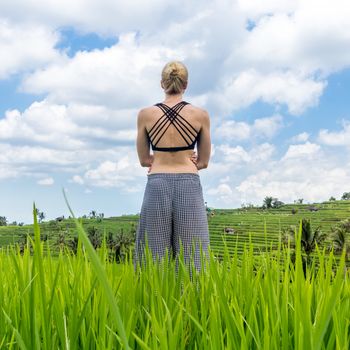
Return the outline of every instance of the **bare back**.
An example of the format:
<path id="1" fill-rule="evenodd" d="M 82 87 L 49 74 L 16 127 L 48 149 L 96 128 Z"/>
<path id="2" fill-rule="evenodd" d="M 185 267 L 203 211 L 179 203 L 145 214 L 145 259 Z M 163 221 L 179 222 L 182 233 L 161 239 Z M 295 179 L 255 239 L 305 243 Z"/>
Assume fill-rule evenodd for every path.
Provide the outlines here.
<path id="1" fill-rule="evenodd" d="M 189 123 L 193 128 L 199 132 L 199 136 L 197 145 L 198 161 L 208 164 L 210 154 L 210 132 L 209 117 L 206 111 L 190 104 L 184 106 L 179 114 L 183 119 L 184 123 Z M 197 167 L 190 159 L 194 151 L 190 149 L 173 152 L 154 151 L 154 158 L 150 174 L 157 173 L 198 173 Z M 147 151 L 143 148 L 148 148 L 149 153 L 149 140 L 147 136 L 154 126 L 165 113 L 157 106 L 152 106 L 142 110 L 139 115 L 138 142 L 139 158 L 140 152 Z M 174 124 L 170 123 L 163 135 L 157 143 L 157 147 L 164 148 L 187 146 L 192 140 L 184 133 L 179 132 Z M 167 105 L 171 108 L 174 105 Z"/>

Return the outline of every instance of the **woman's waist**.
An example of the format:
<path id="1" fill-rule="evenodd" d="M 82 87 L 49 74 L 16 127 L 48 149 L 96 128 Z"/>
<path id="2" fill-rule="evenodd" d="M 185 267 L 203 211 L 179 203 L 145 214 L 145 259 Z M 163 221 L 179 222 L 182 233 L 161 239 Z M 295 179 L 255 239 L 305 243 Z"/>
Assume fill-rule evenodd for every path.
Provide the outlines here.
<path id="1" fill-rule="evenodd" d="M 196 181 L 200 181 L 200 177 L 198 173 L 192 173 L 180 172 L 176 173 L 172 172 L 164 172 L 154 173 L 152 172 L 147 174 L 148 179 L 160 178 L 165 179 L 179 180 L 192 179 L 196 179 Z"/>
<path id="2" fill-rule="evenodd" d="M 190 151 L 186 150 L 188 151 L 168 152 L 161 152 L 155 151 L 153 155 L 154 157 L 154 161 L 157 162 L 164 164 L 173 164 L 171 163 L 185 164 L 189 162 L 191 158 L 191 157 L 195 152 L 192 150 Z"/>
<path id="3" fill-rule="evenodd" d="M 149 174 L 162 173 L 172 173 L 176 174 L 181 173 L 198 174 L 198 170 L 194 163 L 191 162 L 191 164 L 165 164 L 153 163 Z"/>

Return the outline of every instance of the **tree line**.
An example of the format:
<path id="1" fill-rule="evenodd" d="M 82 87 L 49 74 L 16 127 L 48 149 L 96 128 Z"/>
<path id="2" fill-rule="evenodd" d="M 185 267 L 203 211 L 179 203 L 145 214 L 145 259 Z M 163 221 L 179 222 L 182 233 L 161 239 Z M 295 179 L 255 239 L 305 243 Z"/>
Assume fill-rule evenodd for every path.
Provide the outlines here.
<path id="1" fill-rule="evenodd" d="M 80 218 L 87 219 L 94 219 L 100 222 L 104 219 L 104 213 L 97 213 L 97 211 L 93 210 L 87 215 L 84 215 Z M 24 222 L 16 222 L 18 221 L 9 222 L 6 216 L 0 216 L 0 226 L 24 226 Z M 42 211 L 37 208 L 36 209 L 36 215 L 39 223 L 42 223 L 46 217 L 46 214 Z M 54 219 L 54 221 L 59 222 L 63 221 L 65 218 L 64 214 Z M 71 219 L 70 215 L 68 218 Z"/>

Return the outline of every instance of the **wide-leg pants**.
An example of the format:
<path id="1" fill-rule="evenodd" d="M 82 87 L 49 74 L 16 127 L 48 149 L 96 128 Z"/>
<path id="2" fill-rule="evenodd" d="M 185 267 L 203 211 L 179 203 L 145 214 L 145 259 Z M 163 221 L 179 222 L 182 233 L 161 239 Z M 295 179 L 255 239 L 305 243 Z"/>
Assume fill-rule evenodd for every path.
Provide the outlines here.
<path id="1" fill-rule="evenodd" d="M 189 262 L 192 256 L 197 270 L 201 270 L 201 254 L 200 249 L 202 249 L 203 256 L 208 253 L 209 241 L 209 234 L 207 217 L 202 188 L 199 175 L 194 173 L 155 173 L 148 176 L 136 234 L 135 263 L 142 260 L 147 236 L 147 243 L 154 259 L 164 257 L 166 250 L 168 250 L 169 256 L 177 257 L 180 251 L 180 242 L 182 244 L 185 262 Z"/>

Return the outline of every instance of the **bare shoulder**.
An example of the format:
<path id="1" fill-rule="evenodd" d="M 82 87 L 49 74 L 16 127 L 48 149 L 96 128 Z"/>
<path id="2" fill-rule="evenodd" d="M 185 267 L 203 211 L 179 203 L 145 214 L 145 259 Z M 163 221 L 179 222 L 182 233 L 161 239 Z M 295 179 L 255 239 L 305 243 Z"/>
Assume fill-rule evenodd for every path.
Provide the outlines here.
<path id="1" fill-rule="evenodd" d="M 148 106 L 150 107 L 145 107 L 139 110 L 138 114 L 138 118 L 139 122 L 143 123 L 147 122 L 152 114 L 153 114 L 155 110 L 155 106 Z"/>
<path id="2" fill-rule="evenodd" d="M 200 121 L 204 122 L 209 120 L 209 114 L 206 110 L 202 108 L 191 104 L 192 105 L 189 105 L 191 109 L 193 114 L 195 114 Z"/>
<path id="3" fill-rule="evenodd" d="M 138 113 L 138 115 L 142 117 L 142 116 L 146 116 L 152 112 L 153 110 L 154 112 L 155 106 L 149 106 L 147 107 L 141 108 Z"/>

